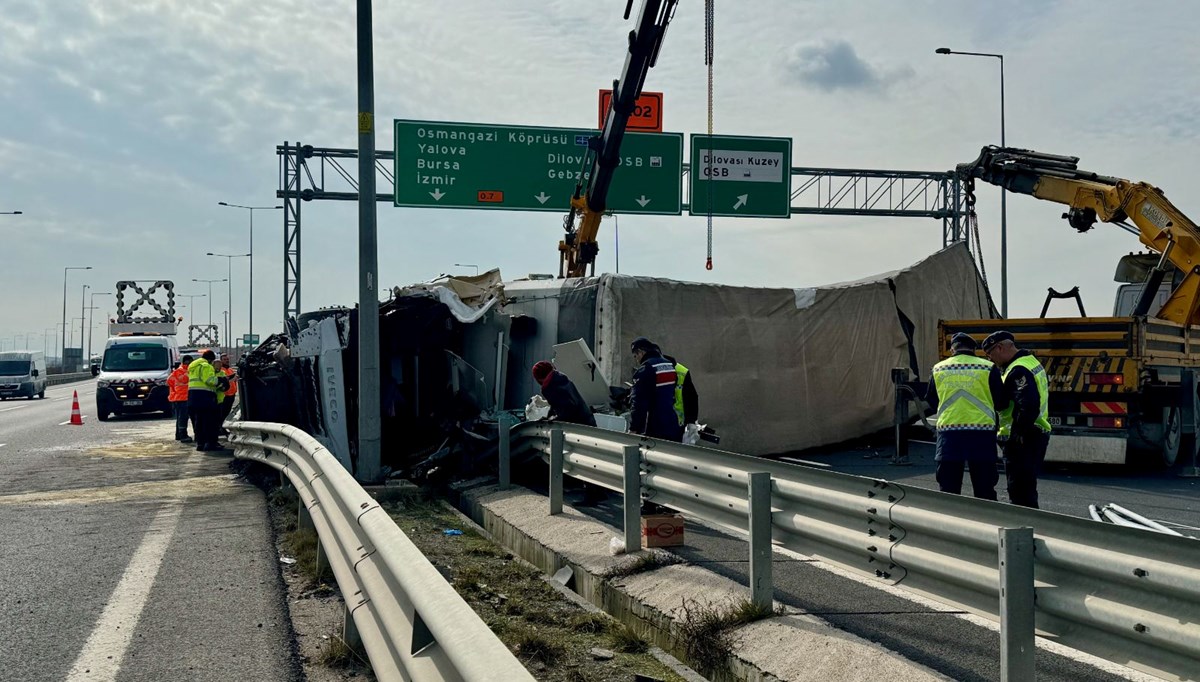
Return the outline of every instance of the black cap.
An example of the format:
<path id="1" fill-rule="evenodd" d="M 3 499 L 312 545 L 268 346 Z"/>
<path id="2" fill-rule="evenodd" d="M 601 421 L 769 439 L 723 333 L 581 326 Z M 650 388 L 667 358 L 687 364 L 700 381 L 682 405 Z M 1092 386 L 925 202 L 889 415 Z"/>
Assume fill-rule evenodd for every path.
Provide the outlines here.
<path id="1" fill-rule="evenodd" d="M 650 351 L 656 348 L 655 344 L 645 337 L 636 337 L 631 344 L 631 351 L 637 350 Z"/>
<path id="2" fill-rule="evenodd" d="M 190 355 L 184 355 L 181 359 L 181 363 L 189 363 L 193 361 L 193 357 Z"/>
<path id="3" fill-rule="evenodd" d="M 951 339 L 951 348 L 956 349 L 961 349 L 974 351 L 978 346 L 978 345 L 974 338 L 968 334 L 960 332 L 953 335 Z"/>
<path id="4" fill-rule="evenodd" d="M 1003 341 L 1015 341 L 1015 338 L 1012 333 L 1003 330 L 994 332 L 984 339 L 982 345 L 982 349 L 987 352 L 996 345 Z"/>

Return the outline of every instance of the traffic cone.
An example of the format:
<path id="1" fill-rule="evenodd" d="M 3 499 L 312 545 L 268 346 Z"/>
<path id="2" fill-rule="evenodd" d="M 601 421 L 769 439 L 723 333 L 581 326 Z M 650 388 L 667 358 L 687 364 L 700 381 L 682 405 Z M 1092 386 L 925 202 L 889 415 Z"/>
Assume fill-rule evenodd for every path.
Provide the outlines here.
<path id="1" fill-rule="evenodd" d="M 79 404 L 77 391 L 73 391 L 73 400 L 72 411 L 70 421 L 70 425 L 83 425 L 83 422 Z"/>

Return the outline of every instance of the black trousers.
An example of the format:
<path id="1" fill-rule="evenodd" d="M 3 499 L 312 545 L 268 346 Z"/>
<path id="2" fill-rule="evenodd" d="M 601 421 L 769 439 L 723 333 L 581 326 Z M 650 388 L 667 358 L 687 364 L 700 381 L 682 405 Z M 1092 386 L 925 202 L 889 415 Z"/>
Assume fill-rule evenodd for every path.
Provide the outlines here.
<path id="1" fill-rule="evenodd" d="M 188 412 L 191 416 L 197 447 L 217 447 L 217 439 L 219 423 L 219 413 L 214 392 L 205 390 L 188 390 Z"/>
<path id="2" fill-rule="evenodd" d="M 188 403 L 185 399 L 184 401 L 174 401 L 170 403 L 171 405 L 176 424 L 175 429 L 175 440 L 181 440 L 188 437 L 188 423 L 189 419 L 188 408 Z"/>
<path id="3" fill-rule="evenodd" d="M 1019 445 L 1010 441 L 1004 447 L 1008 495 L 1011 503 L 1015 505 L 1038 508 L 1037 479 L 1044 461 L 1049 441 L 1049 434 L 1039 434 L 1023 437 Z"/>
<path id="4" fill-rule="evenodd" d="M 999 475 L 996 461 L 972 460 L 968 462 L 963 460 L 949 461 L 944 459 L 937 462 L 935 475 L 940 491 L 955 494 L 961 494 L 964 470 L 964 466 L 968 468 L 974 497 L 981 499 L 997 500 L 996 486 L 999 479 Z"/>

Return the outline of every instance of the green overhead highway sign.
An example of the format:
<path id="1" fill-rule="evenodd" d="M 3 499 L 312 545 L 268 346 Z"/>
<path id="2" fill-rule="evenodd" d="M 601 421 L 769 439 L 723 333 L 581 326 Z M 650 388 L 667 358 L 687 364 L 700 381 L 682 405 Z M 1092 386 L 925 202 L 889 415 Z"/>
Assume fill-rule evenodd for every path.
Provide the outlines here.
<path id="1" fill-rule="evenodd" d="M 244 334 L 242 338 L 242 345 L 257 345 L 260 341 L 260 336 L 256 334 Z"/>
<path id="2" fill-rule="evenodd" d="M 693 134 L 690 141 L 690 181 L 689 190 L 691 215 L 708 215 L 711 202 L 713 216 L 790 218 L 791 180 L 791 138 L 752 137 Z"/>
<path id="3" fill-rule="evenodd" d="M 404 207 L 497 209 L 566 212 L 579 175 L 590 173 L 590 165 L 585 165 L 589 138 L 598 134 L 596 130 L 403 120 L 396 119 L 395 125 L 395 205 Z M 682 133 L 632 133 L 627 133 L 621 147 L 621 160 L 608 196 L 608 210 L 621 213 L 680 215 L 682 211 Z"/>

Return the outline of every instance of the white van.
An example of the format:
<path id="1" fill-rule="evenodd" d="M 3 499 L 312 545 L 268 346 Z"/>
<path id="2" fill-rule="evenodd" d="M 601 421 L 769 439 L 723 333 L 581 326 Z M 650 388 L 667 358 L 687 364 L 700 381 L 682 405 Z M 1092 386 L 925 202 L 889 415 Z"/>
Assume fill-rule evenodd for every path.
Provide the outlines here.
<path id="1" fill-rule="evenodd" d="M 107 339 L 97 379 L 97 418 L 103 422 L 112 415 L 152 412 L 170 412 L 169 391 L 166 381 L 171 372 L 179 363 L 179 354 L 174 337 L 154 334 L 123 334 Z"/>
<path id="2" fill-rule="evenodd" d="M 44 398 L 47 385 L 47 377 L 46 366 L 43 351 L 0 351 L 0 400 L 5 400 L 11 397 L 23 397 L 31 399 L 36 395 L 40 398 Z"/>

